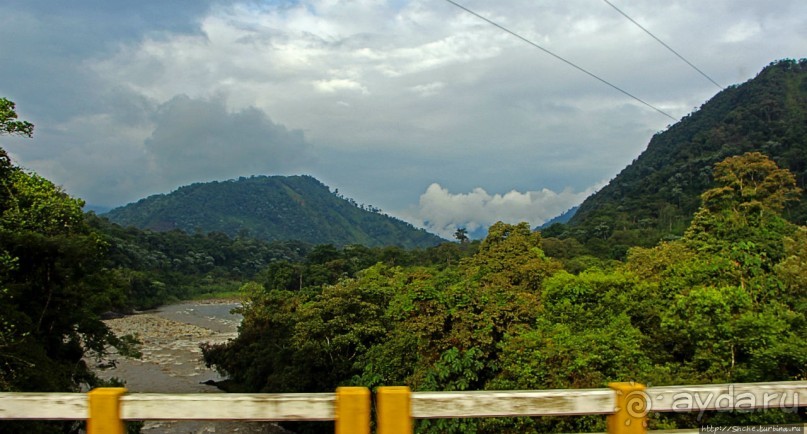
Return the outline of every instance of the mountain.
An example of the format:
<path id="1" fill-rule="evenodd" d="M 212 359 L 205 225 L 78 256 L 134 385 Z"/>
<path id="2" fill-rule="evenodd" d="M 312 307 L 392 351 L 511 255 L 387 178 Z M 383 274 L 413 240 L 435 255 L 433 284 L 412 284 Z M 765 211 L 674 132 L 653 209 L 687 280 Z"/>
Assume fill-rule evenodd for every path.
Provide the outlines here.
<path id="1" fill-rule="evenodd" d="M 297 240 L 317 244 L 384 246 L 393 245 L 407 248 L 435 246 L 445 240 L 402 221 L 380 213 L 376 208 L 362 206 L 331 192 L 329 188 L 311 176 L 256 176 L 220 182 L 198 183 L 182 187 L 169 194 L 154 195 L 103 214 L 111 221 L 121 225 L 161 231 L 179 229 L 188 233 L 203 232 L 221 232 L 230 236 L 245 235 L 266 240 Z"/>
<path id="2" fill-rule="evenodd" d="M 800 187 L 804 188 L 807 181 L 807 59 L 777 61 L 764 68 L 756 77 L 743 84 L 732 86 L 720 92 L 699 109 L 651 139 L 646 150 L 606 186 L 583 202 L 566 229 L 566 234 L 585 241 L 600 240 L 601 246 L 624 251 L 620 246 L 655 244 L 659 239 L 681 235 L 700 204 L 700 194 L 712 186 L 711 172 L 714 164 L 730 156 L 756 151 L 766 154 L 780 166 L 793 172 Z M 807 217 L 807 201 L 802 200 L 788 208 L 786 216 L 795 223 L 804 224 Z"/>
<path id="3" fill-rule="evenodd" d="M 106 213 L 112 210 L 112 208 L 111 207 L 89 204 L 85 204 L 83 208 L 84 212 L 92 212 L 96 214 L 101 214 Z"/>
<path id="4" fill-rule="evenodd" d="M 547 228 L 552 225 L 558 223 L 568 223 L 569 221 L 575 214 L 579 208 L 579 206 L 574 206 L 561 214 L 547 221 L 541 225 L 537 228 L 538 230 L 542 229 Z"/>

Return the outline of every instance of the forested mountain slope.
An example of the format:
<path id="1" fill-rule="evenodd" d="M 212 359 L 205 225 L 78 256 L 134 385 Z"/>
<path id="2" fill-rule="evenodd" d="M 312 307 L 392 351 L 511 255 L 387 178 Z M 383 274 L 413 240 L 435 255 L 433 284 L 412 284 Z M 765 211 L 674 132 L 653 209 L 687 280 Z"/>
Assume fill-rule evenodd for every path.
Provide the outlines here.
<path id="1" fill-rule="evenodd" d="M 567 234 L 589 244 L 593 240 L 607 246 L 651 245 L 664 236 L 681 236 L 700 203 L 700 194 L 709 188 L 713 164 L 728 157 L 752 151 L 762 152 L 795 175 L 798 185 L 803 188 L 807 180 L 807 59 L 775 61 L 746 83 L 730 87 L 719 93 L 699 109 L 665 131 L 654 136 L 645 151 L 599 192 L 586 199 L 565 229 Z M 807 201 L 801 200 L 785 211 L 785 218 L 802 225 L 807 217 Z"/>
<path id="2" fill-rule="evenodd" d="M 183 187 L 169 194 L 151 196 L 103 215 L 118 224 L 160 231 L 179 229 L 189 233 L 202 232 L 219 232 L 232 236 L 243 234 L 266 240 L 296 240 L 319 244 L 382 246 L 393 245 L 407 248 L 435 246 L 444 240 L 404 222 L 380 213 L 374 208 L 361 206 L 330 191 L 328 187 L 311 176 L 257 176 L 221 182 L 198 183 Z"/>
<path id="3" fill-rule="evenodd" d="M 785 205 L 801 197 L 793 175 L 757 151 L 725 159 L 712 168 L 713 180 L 683 237 L 648 248 L 632 247 L 625 261 L 577 261 L 584 267 L 567 268 L 572 262 L 553 256 L 544 237 L 526 224 L 494 224 L 472 254 L 457 261 L 412 266 L 378 263 L 331 284 L 299 290 L 275 271 L 243 286 L 243 318 L 238 337 L 225 343 L 202 346 L 205 361 L 229 378 L 222 386 L 233 393 L 325 392 L 346 384 L 371 388 L 402 384 L 418 391 L 587 389 L 606 387 L 609 383 L 634 381 L 655 386 L 796 381 L 807 378 L 807 296 L 807 227 L 794 225 L 780 215 Z M 415 432 L 426 434 L 492 433 L 603 432 L 607 426 L 603 415 L 575 417 L 432 419 L 415 421 Z M 805 422 L 805 413 L 782 407 L 757 411 L 703 411 L 696 413 L 657 413 L 648 418 L 648 430 L 668 430 L 699 426 L 734 426 Z M 333 427 L 296 426 L 288 427 L 299 433 L 326 432 Z"/>

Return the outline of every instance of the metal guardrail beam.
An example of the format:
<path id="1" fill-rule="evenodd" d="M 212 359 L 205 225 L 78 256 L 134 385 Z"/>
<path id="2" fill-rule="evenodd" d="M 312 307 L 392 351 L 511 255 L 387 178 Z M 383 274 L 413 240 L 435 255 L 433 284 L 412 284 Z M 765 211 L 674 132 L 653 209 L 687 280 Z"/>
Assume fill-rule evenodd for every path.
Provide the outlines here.
<path id="1" fill-rule="evenodd" d="M 297 420 L 318 421 L 334 420 L 336 395 L 332 393 L 313 393 L 307 394 L 299 393 L 277 394 L 215 394 L 205 393 L 176 395 L 144 393 L 121 396 L 122 420 L 158 420 L 162 419 L 179 420 L 203 419 L 208 420 L 222 420 L 233 419 L 263 421 L 293 421 Z"/>
<path id="2" fill-rule="evenodd" d="M 414 392 L 405 387 L 380 387 L 377 392 L 378 433 L 384 434 L 411 433 L 413 418 L 456 418 L 607 414 L 609 434 L 644 433 L 647 412 L 695 412 L 713 410 L 793 409 L 807 406 L 807 381 L 783 382 L 655 387 L 647 388 L 635 383 L 612 383 L 609 389 L 593 389 L 522 391 Z M 101 426 L 121 427 L 121 420 L 156 420 L 163 419 L 288 421 L 297 420 L 334 420 L 337 434 L 369 434 L 371 396 L 367 388 L 348 387 L 337 389 L 336 393 L 290 394 L 124 394 L 124 389 L 97 389 L 88 393 L 0 393 L 0 419 L 80 420 L 89 419 L 88 434 L 118 432 L 102 430 Z"/>
<path id="3" fill-rule="evenodd" d="M 0 419 L 28 419 L 51 420 L 69 420 L 84 419 L 88 413 L 88 398 L 86 394 L 80 393 L 41 393 L 18 392 L 14 393 L 0 393 Z"/>
<path id="4" fill-rule="evenodd" d="M 410 415 L 414 418 L 496 417 L 601 414 L 613 413 L 616 403 L 614 391 L 610 389 L 589 389 L 567 390 L 560 389 L 541 391 L 479 391 L 457 392 L 412 392 L 411 400 L 412 410 Z"/>
<path id="5" fill-rule="evenodd" d="M 125 420 L 201 420 L 223 420 L 228 419 L 280 421 L 304 420 L 317 421 L 334 420 L 336 393 L 298 394 L 212 394 L 208 393 L 190 394 L 171 394 L 137 393 L 120 396 L 121 418 Z M 0 419 L 77 420 L 87 418 L 89 410 L 88 395 L 83 393 L 23 393 L 0 393 Z"/>
<path id="6" fill-rule="evenodd" d="M 142 393 L 126 395 L 124 388 L 103 388 L 95 389 L 86 394 L 78 393 L 0 393 L 0 419 L 77 420 L 87 419 L 87 434 L 123 434 L 125 430 L 122 422 L 127 420 L 227 420 L 280 421 L 335 421 L 336 434 L 369 434 L 371 406 L 370 391 L 362 387 L 339 387 L 335 393 L 241 394 L 162 394 Z"/>
<path id="7" fill-rule="evenodd" d="M 651 387 L 645 391 L 649 404 L 650 411 L 663 412 L 693 412 L 712 410 L 742 410 L 780 408 L 791 409 L 801 406 L 807 406 L 807 381 L 792 381 L 790 382 L 755 383 Z"/>

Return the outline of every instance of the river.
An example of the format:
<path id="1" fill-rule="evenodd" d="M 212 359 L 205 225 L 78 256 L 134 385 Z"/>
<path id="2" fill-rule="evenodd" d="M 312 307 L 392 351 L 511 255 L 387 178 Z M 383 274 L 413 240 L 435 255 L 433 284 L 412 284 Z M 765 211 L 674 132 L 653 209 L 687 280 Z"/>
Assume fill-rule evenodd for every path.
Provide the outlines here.
<path id="1" fill-rule="evenodd" d="M 200 344 L 207 342 L 214 343 L 224 342 L 235 337 L 241 318 L 230 311 L 239 305 L 233 302 L 213 301 L 200 301 L 167 305 L 154 310 L 104 322 L 118 335 L 135 334 L 142 343 L 141 349 L 142 359 L 130 359 L 112 354 L 105 363 L 113 367 L 97 370 L 97 374 L 102 378 L 116 377 L 126 382 L 128 392 L 169 393 L 222 393 L 216 387 L 203 384 L 207 380 L 219 381 L 223 378 L 215 371 L 205 367 L 201 357 Z M 285 432 L 273 424 L 252 422 L 170 421 L 147 421 L 141 432 L 149 434 L 226 433 L 258 434 Z"/>

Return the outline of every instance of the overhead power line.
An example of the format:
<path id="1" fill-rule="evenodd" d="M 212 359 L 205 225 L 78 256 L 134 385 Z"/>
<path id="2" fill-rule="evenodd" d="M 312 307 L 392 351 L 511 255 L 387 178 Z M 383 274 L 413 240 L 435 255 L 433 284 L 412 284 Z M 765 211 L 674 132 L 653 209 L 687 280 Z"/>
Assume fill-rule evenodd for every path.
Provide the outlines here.
<path id="1" fill-rule="evenodd" d="M 658 42 L 699 73 L 720 89 L 723 90 L 723 86 L 719 84 L 708 75 L 668 45 L 632 18 L 609 1 L 607 0 L 602 0 L 614 9 Z"/>
<path id="2" fill-rule="evenodd" d="M 627 91 L 566 59 L 554 53 L 532 41 L 505 27 L 483 16 L 452 0 L 444 0 L 474 16 L 500 29 L 525 42 L 576 69 L 603 83 L 612 88 L 637 101 L 646 106 L 671 119 L 676 122 L 678 120 L 664 111 L 645 101 L 632 94 Z"/>

